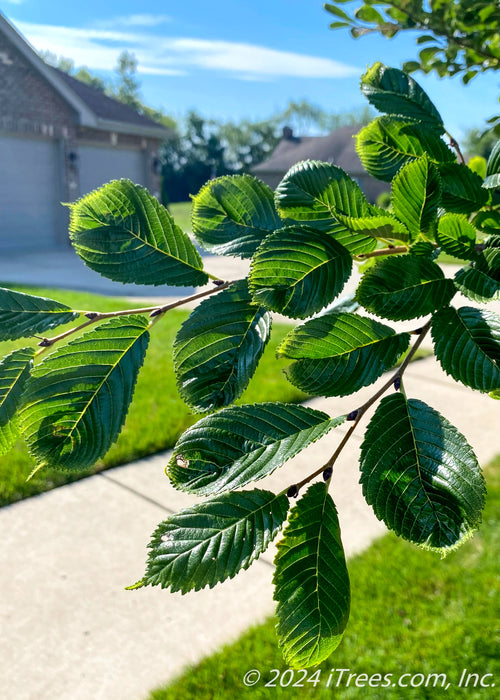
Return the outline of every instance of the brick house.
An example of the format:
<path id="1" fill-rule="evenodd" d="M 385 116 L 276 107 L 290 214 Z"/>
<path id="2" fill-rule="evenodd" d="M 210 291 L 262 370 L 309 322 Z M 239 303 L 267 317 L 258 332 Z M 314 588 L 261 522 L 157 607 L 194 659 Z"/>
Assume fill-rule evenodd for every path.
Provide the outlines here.
<path id="1" fill-rule="evenodd" d="M 111 179 L 125 177 L 145 186 L 154 194 L 159 195 L 158 148 L 169 132 L 161 125 L 45 63 L 0 12 L 0 250 L 51 248 L 68 244 L 67 211 L 60 203 L 73 201 Z"/>
<path id="2" fill-rule="evenodd" d="M 354 125 L 350 126 L 339 127 L 326 136 L 308 137 L 296 137 L 290 127 L 284 127 L 283 136 L 269 159 L 252 168 L 252 173 L 265 182 L 274 190 L 290 167 L 303 160 L 318 160 L 331 163 L 340 167 L 355 180 L 356 180 L 370 202 L 374 202 L 381 192 L 389 191 L 389 185 L 370 176 L 364 169 L 355 148 L 355 135 L 363 127 Z"/>

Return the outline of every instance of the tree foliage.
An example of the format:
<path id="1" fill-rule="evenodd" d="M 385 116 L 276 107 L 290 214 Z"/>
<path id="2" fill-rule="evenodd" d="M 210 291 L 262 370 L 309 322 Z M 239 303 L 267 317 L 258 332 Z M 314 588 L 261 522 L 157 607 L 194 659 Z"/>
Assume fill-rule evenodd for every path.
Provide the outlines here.
<path id="1" fill-rule="evenodd" d="M 415 43 L 420 47 L 416 58 L 405 63 L 403 67 L 407 73 L 420 70 L 426 73 L 435 72 L 441 77 L 448 75 L 460 75 L 465 84 L 482 72 L 500 69 L 500 8 L 497 3 L 489 0 L 414 0 L 334 0 L 323 5 L 334 18 L 330 28 L 349 28 L 354 39 L 377 32 L 389 39 L 402 32 L 419 33 Z"/>
<path id="2" fill-rule="evenodd" d="M 478 529 L 485 498 L 484 480 L 472 447 L 447 418 L 418 398 L 406 396 L 404 370 L 430 330 L 436 357 L 445 372 L 465 386 L 497 398 L 500 392 L 500 317 L 482 305 L 500 297 L 500 141 L 493 147 L 483 178 L 469 170 L 454 139 L 447 145 L 441 115 L 420 86 L 404 72 L 376 63 L 362 78 L 362 91 L 383 114 L 358 134 L 357 148 L 370 173 L 393 184 L 390 211 L 370 205 L 356 182 L 334 164 L 308 161 L 293 166 L 274 192 L 247 173 L 211 179 L 194 198 L 194 231 L 200 245 L 214 254 L 251 258 L 249 276 L 242 280 L 222 281 L 204 269 L 202 256 L 166 210 L 143 188 L 125 180 L 110 182 L 71 205 L 71 242 L 84 262 L 103 276 L 122 282 L 210 286 L 174 304 L 115 312 L 72 310 L 57 301 L 0 289 L 0 340 L 45 334 L 36 353 L 29 347 L 17 349 L 0 362 L 0 452 L 6 452 L 20 431 L 38 469 L 48 465 L 74 471 L 83 470 L 101 457 L 116 439 L 124 423 L 154 325 L 174 306 L 206 297 L 179 329 L 172 351 L 179 392 L 194 411 L 209 412 L 179 438 L 165 472 L 173 487 L 207 499 L 166 518 L 153 533 L 145 573 L 131 589 L 153 584 L 183 593 L 216 585 L 249 567 L 287 525 L 278 544 L 274 577 L 279 643 L 289 666 L 303 668 L 325 660 L 342 640 L 350 612 L 350 587 L 331 479 L 337 458 L 369 408 L 378 403 L 362 440 L 360 465 L 362 493 L 376 515 L 403 539 L 447 555 Z M 272 310 L 303 321 L 293 326 L 276 353 L 291 362 L 285 372 L 291 382 L 313 395 L 346 396 L 382 380 L 368 400 L 336 417 L 303 405 L 272 403 L 233 406 L 256 369 L 271 332 Z M 290 485 L 285 471 L 277 493 L 248 486 L 276 471 L 308 446 L 326 436 L 336 447 L 330 459 Z M 446 278 L 436 259 L 441 249 L 466 263 L 453 279 Z M 337 300 L 357 263 L 363 263 L 355 299 Z M 192 116 L 193 145 L 200 141 L 204 124 Z M 455 302 L 459 290 L 477 305 Z M 339 439 L 335 428 L 350 426 Z M 406 324 L 396 331 L 386 321 Z"/>

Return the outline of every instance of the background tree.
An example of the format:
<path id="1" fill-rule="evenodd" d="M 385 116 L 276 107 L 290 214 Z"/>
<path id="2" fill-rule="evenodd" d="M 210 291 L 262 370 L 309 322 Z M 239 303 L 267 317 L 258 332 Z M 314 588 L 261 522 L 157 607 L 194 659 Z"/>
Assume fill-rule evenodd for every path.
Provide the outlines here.
<path id="1" fill-rule="evenodd" d="M 113 97 L 125 104 L 139 111 L 141 107 L 140 92 L 140 83 L 137 74 L 138 62 L 134 53 L 125 50 L 120 54 L 115 71 L 118 77 L 117 83 L 113 91 Z"/>
<path id="2" fill-rule="evenodd" d="M 390 39 L 402 31 L 419 32 L 415 43 L 426 46 L 419 50 L 418 58 L 405 62 L 403 67 L 406 72 L 421 70 L 426 73 L 435 71 L 440 76 L 460 74 L 464 83 L 468 83 L 477 73 L 500 69 L 500 5 L 489 0 L 335 0 L 324 5 L 325 9 L 336 18 L 330 28 L 349 27 L 354 38 L 377 32 Z M 351 13 L 346 12 L 343 6 L 354 2 L 356 6 Z"/>

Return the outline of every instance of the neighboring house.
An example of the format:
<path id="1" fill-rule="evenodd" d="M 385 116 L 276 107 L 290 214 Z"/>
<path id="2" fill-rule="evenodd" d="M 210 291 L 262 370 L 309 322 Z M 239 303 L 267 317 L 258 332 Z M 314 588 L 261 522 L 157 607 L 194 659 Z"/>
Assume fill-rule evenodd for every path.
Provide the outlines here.
<path id="1" fill-rule="evenodd" d="M 389 190 L 389 185 L 379 181 L 366 173 L 355 149 L 355 141 L 354 136 L 362 127 L 358 125 L 339 127 L 326 136 L 312 137 L 295 137 L 290 127 L 284 127 L 282 138 L 269 159 L 252 168 L 252 173 L 265 182 L 274 190 L 288 170 L 299 161 L 308 160 L 318 160 L 328 162 L 340 167 L 357 182 L 367 197 L 369 201 L 374 202 L 380 193 Z"/>
<path id="2" fill-rule="evenodd" d="M 170 132 L 161 125 L 97 90 L 46 64 L 0 12 L 0 250 L 49 248 L 68 244 L 68 212 L 60 203 L 73 201 L 109 180 L 123 177 L 145 186 L 157 196 L 160 190 L 158 148 Z"/>

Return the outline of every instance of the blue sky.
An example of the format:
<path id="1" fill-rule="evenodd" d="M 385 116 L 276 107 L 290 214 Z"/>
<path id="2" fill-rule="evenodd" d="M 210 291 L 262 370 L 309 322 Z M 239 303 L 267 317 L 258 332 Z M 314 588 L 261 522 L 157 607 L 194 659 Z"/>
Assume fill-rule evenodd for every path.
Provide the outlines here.
<path id="1" fill-rule="evenodd" d="M 142 95 L 146 102 L 179 117 L 192 107 L 206 116 L 227 119 L 264 118 L 285 107 L 290 99 L 307 99 L 334 113 L 364 107 L 365 101 L 359 91 L 359 77 L 368 64 L 378 60 L 399 67 L 402 60 L 413 58 L 416 50 L 413 37 L 401 36 L 389 41 L 376 35 L 354 40 L 343 30 L 329 30 L 331 16 L 323 10 L 322 0 L 173 0 L 119 0 L 72 2 L 65 0 L 2 0 L 1 9 L 37 50 L 46 49 L 73 59 L 77 66 L 83 65 L 108 78 L 111 74 L 122 49 L 133 51 L 138 58 Z M 440 79 L 417 73 L 415 77 L 428 92 L 443 116 L 447 128 L 459 138 L 467 128 L 483 125 L 485 119 L 498 113 L 498 76 L 480 76 L 465 88 L 457 78 Z"/>

